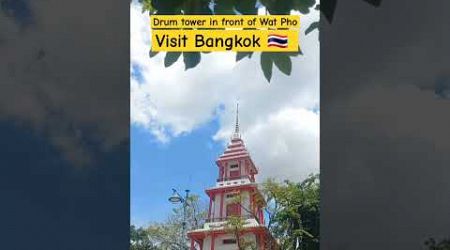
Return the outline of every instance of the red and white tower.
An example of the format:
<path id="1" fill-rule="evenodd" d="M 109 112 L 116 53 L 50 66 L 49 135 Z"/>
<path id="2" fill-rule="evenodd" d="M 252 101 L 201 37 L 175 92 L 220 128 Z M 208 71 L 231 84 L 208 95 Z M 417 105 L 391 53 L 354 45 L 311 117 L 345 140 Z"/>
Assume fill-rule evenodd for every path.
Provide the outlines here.
<path id="1" fill-rule="evenodd" d="M 236 236 L 227 228 L 227 221 L 231 216 L 236 217 L 240 217 L 244 223 L 239 237 L 254 243 L 258 250 L 272 250 L 277 248 L 276 244 L 264 223 L 264 216 L 263 209 L 265 205 L 264 199 L 255 182 L 255 177 L 258 173 L 258 169 L 253 162 L 244 144 L 239 131 L 238 108 L 237 106 L 235 131 L 225 151 L 216 161 L 219 172 L 218 178 L 215 186 L 205 190 L 210 200 L 209 205 L 208 218 L 203 228 L 188 232 L 188 236 L 191 241 L 191 250 L 199 249 L 202 250 L 237 250 Z"/>

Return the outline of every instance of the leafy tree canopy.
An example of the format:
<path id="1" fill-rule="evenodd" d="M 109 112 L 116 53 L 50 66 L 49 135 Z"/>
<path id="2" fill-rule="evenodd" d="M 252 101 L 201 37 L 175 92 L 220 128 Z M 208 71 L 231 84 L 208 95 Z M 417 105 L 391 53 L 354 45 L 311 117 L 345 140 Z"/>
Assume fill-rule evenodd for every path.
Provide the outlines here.
<path id="1" fill-rule="evenodd" d="M 131 225 L 130 228 L 130 250 L 156 250 L 158 249 L 154 244 L 150 238 L 147 232 L 144 228 L 137 228 L 133 225 Z"/>
<path id="2" fill-rule="evenodd" d="M 141 0 L 144 11 L 148 11 L 152 15 L 211 15 L 215 14 L 228 15 L 253 15 L 258 13 L 258 8 L 263 6 L 267 9 L 267 14 L 276 15 L 288 14 L 292 11 L 298 11 L 303 14 L 307 14 L 319 8 L 315 0 L 237 0 Z M 261 52 L 260 65 L 266 79 L 270 82 L 274 64 L 283 74 L 290 75 L 292 70 L 292 63 L 291 58 L 303 54 L 300 52 L 280 53 Z M 164 63 L 166 67 L 173 65 L 182 56 L 186 70 L 193 68 L 199 64 L 201 60 L 201 52 L 167 52 L 164 59 Z M 236 62 L 246 58 L 251 58 L 254 52 L 238 52 L 236 55 Z M 319 26 L 318 21 L 313 23 L 308 28 L 305 33 L 309 33 Z M 150 57 L 156 56 L 157 52 L 150 52 Z"/>
<path id="3" fill-rule="evenodd" d="M 331 23 L 337 4 L 337 0 L 323 0 L 322 5 L 316 4 L 316 0 L 138 0 L 142 3 L 143 11 L 148 11 L 152 15 L 211 15 L 215 14 L 230 15 L 249 15 L 258 13 L 258 8 L 262 6 L 266 8 L 267 14 L 274 15 L 278 15 L 289 14 L 292 10 L 297 11 L 304 15 L 308 14 L 312 11 L 319 10 L 323 13 L 327 20 Z M 290 75 L 292 70 L 292 63 L 291 58 L 303 54 L 299 49 L 299 52 L 293 53 L 276 53 L 262 52 L 260 58 L 260 66 L 268 83 L 272 78 L 273 66 L 275 65 L 283 74 Z M 201 60 L 201 52 L 167 52 L 164 61 L 164 65 L 168 67 L 174 64 L 182 55 L 184 64 L 186 70 L 193 68 L 199 64 Z M 244 58 L 251 58 L 254 52 L 238 52 L 236 55 L 236 62 L 240 61 Z M 305 31 L 307 35 L 314 30 L 319 28 L 319 21 L 317 20 L 310 25 Z M 362 0 L 374 6 L 379 6 L 382 0 Z M 148 56 L 153 57 L 159 53 L 150 51 Z"/>
<path id="4" fill-rule="evenodd" d="M 197 195 L 191 195 L 188 199 L 186 209 L 186 217 L 184 217 L 183 209 L 183 205 L 174 208 L 170 216 L 162 223 L 152 223 L 149 227 L 136 229 L 136 227 L 131 225 L 130 236 L 130 250 L 185 250 L 189 249 L 189 244 L 186 235 L 182 235 L 187 231 L 195 229 L 203 226 L 206 218 L 207 212 L 206 206 L 202 205 Z M 185 232 L 183 229 L 183 221 L 185 221 Z"/>
<path id="5" fill-rule="evenodd" d="M 320 200 L 319 196 L 320 184 L 318 175 L 312 175 L 300 183 L 296 183 L 289 181 L 281 183 L 269 179 L 263 183 L 264 191 L 267 197 L 267 206 L 266 211 L 268 215 L 268 226 L 274 237 L 278 239 L 282 250 L 319 250 L 319 228 L 320 208 L 319 204 Z"/>
<path id="6" fill-rule="evenodd" d="M 450 239 L 443 239 L 439 241 L 437 241 L 433 238 L 429 238 L 425 243 L 429 250 L 450 250 Z"/>

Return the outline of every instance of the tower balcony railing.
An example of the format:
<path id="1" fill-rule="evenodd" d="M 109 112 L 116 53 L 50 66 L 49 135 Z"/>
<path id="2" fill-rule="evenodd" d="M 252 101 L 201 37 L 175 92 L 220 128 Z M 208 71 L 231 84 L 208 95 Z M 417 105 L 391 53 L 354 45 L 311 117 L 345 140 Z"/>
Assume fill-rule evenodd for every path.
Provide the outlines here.
<path id="1" fill-rule="evenodd" d="M 255 178 L 253 178 L 249 175 L 242 175 L 244 176 L 231 177 L 219 178 L 218 177 L 217 182 L 230 181 L 238 180 L 243 179 L 248 179 L 252 182 L 256 181 L 253 179 Z"/>
<path id="2" fill-rule="evenodd" d="M 230 218 L 232 216 L 228 216 L 228 217 L 211 218 L 206 219 L 207 224 L 208 223 L 219 222 L 224 222 Z M 237 216 L 244 220 L 250 219 L 254 219 L 256 218 L 252 215 L 240 215 L 242 216 Z"/>

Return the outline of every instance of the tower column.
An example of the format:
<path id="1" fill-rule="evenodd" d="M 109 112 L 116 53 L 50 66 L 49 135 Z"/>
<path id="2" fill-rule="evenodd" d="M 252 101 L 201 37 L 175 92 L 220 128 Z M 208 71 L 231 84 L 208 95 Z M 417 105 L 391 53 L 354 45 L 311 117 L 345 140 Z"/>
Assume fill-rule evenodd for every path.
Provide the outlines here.
<path id="1" fill-rule="evenodd" d="M 212 197 L 210 197 L 210 200 L 208 212 L 208 220 L 211 220 L 211 216 L 212 204 Z"/>
<path id="2" fill-rule="evenodd" d="M 261 208 L 259 208 L 259 219 L 261 224 L 264 224 L 263 212 Z"/>
<path id="3" fill-rule="evenodd" d="M 259 211 L 260 215 L 260 221 L 263 225 L 264 222 L 263 221 L 263 212 L 261 208 L 260 209 L 260 213 Z"/>
<path id="4" fill-rule="evenodd" d="M 225 167 L 221 166 L 219 172 L 219 181 L 224 181 L 224 168 Z"/>
<path id="5" fill-rule="evenodd" d="M 264 250 L 264 244 L 265 246 L 264 242 L 265 244 L 264 240 L 265 241 L 264 233 L 260 233 L 259 235 L 260 241 L 260 245 L 259 243 L 260 247 L 260 250 Z"/>
<path id="6" fill-rule="evenodd" d="M 224 216 L 223 215 L 224 198 L 224 193 L 222 190 L 221 194 L 220 209 L 219 220 L 222 220 Z"/>
<path id="7" fill-rule="evenodd" d="M 242 176 L 241 162 L 243 161 L 239 160 L 237 161 L 238 165 L 238 168 L 239 176 Z"/>
<path id="8" fill-rule="evenodd" d="M 245 211 L 244 214 L 248 214 L 246 215 L 251 216 L 252 208 L 253 204 L 252 203 L 252 195 L 253 194 L 249 193 L 248 206 L 249 207 L 245 210 L 249 210 L 251 212 Z"/>
<path id="9" fill-rule="evenodd" d="M 211 248 L 209 249 L 214 250 L 215 248 L 215 235 L 213 232 L 211 235 Z"/>

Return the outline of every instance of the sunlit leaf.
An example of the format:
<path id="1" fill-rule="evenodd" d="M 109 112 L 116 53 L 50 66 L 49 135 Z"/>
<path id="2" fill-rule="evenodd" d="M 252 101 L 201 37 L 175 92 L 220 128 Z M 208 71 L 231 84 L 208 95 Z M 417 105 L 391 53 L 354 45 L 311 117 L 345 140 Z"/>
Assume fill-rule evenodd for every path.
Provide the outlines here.
<path id="1" fill-rule="evenodd" d="M 150 14 L 152 14 L 157 11 L 156 10 L 152 5 L 151 0 L 140 0 L 140 2 L 142 5 L 142 12 L 149 11 Z"/>

